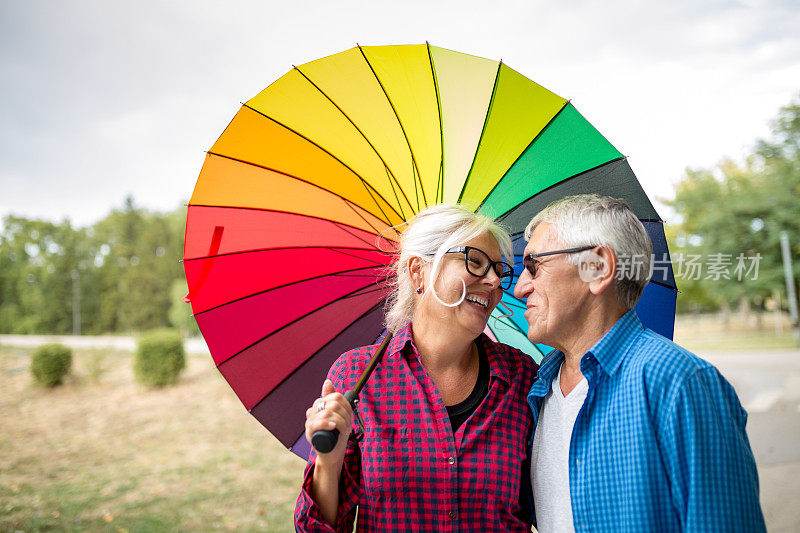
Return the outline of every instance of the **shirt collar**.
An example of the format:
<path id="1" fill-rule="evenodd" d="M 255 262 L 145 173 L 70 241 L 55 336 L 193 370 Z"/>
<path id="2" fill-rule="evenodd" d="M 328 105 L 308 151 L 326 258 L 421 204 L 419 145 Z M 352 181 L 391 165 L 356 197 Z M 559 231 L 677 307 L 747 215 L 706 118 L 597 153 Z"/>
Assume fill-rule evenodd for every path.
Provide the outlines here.
<path id="1" fill-rule="evenodd" d="M 636 342 L 637 337 L 644 329 L 635 311 L 631 309 L 623 315 L 605 335 L 589 350 L 598 362 L 601 368 L 609 375 L 613 375 L 618 369 L 630 347 Z"/>
<path id="2" fill-rule="evenodd" d="M 497 347 L 497 346 L 485 333 L 481 333 L 477 338 L 475 342 L 480 344 L 487 356 L 490 376 L 494 376 L 502 380 L 508 384 L 511 381 L 510 376 L 510 362 Z M 411 356 L 412 354 L 418 358 L 419 354 L 417 349 L 413 342 L 412 324 L 410 323 L 395 334 L 390 342 L 386 354 L 395 357 Z"/>
<path id="3" fill-rule="evenodd" d="M 600 366 L 607 374 L 612 375 L 616 372 L 629 349 L 636 340 L 638 333 L 642 332 L 644 328 L 634 310 L 630 310 L 621 317 L 614 325 L 587 353 L 591 352 Z M 544 397 L 549 391 L 553 380 L 557 374 L 565 357 L 561 350 L 553 350 L 542 360 L 538 373 L 538 378 L 530 390 L 529 397 Z"/>
<path id="4" fill-rule="evenodd" d="M 529 394 L 529 398 L 533 396 L 544 397 L 549 391 L 553 380 L 558 372 L 565 357 L 561 351 L 557 350 L 553 350 L 543 358 L 538 371 L 538 377 L 531 389 Z"/>
<path id="5" fill-rule="evenodd" d="M 386 354 L 390 356 L 396 356 L 401 357 L 407 344 L 410 344 L 411 349 L 411 353 L 417 354 L 416 348 L 413 343 L 411 324 L 409 323 L 395 334 L 389 344 Z"/>

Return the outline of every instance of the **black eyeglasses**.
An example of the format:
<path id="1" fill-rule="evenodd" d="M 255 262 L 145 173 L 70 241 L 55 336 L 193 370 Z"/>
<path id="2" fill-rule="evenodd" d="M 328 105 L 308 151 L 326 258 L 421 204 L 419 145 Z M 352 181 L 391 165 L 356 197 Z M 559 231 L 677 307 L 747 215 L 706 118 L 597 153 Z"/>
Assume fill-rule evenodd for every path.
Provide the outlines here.
<path id="1" fill-rule="evenodd" d="M 532 278 L 536 276 L 537 263 L 536 259 L 541 257 L 562 254 L 571 254 L 586 251 L 596 247 L 592 245 L 583 246 L 561 250 L 532 254 L 528 254 L 523 257 L 523 266 L 530 273 Z"/>
<path id="2" fill-rule="evenodd" d="M 484 277 L 492 268 L 500 281 L 500 285 L 502 289 L 506 290 L 510 289 L 513 278 L 513 268 L 508 264 L 501 261 L 492 261 L 486 253 L 479 249 L 469 246 L 450 248 L 446 253 L 463 253 L 467 271 L 471 274 L 479 278 Z"/>

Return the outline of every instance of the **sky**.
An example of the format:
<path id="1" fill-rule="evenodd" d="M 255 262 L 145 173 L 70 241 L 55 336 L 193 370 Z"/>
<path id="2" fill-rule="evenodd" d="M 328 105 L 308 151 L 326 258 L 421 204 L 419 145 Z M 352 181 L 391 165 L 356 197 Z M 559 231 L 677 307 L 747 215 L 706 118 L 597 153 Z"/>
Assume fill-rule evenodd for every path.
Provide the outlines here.
<path id="1" fill-rule="evenodd" d="M 132 194 L 137 205 L 152 210 L 173 210 L 188 201 L 207 151 L 242 104 L 294 66 L 355 46 L 429 43 L 502 62 L 567 99 L 626 156 L 644 188 L 668 223 L 675 217 L 658 199 L 670 199 L 686 167 L 712 167 L 725 157 L 741 159 L 757 139 L 769 136 L 769 121 L 800 92 L 800 4 L 796 0 L 690 1 L 679 0 L 529 1 L 402 1 L 183 1 L 139 2 L 6 0 L 0 1 L 0 217 L 10 214 L 86 226 L 100 220 Z"/>

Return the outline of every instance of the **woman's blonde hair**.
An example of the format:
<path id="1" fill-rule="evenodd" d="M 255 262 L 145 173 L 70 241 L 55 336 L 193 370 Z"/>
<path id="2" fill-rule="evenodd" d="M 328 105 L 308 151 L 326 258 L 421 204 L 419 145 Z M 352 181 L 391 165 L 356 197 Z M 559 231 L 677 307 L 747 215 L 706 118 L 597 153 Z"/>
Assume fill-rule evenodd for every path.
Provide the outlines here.
<path id="1" fill-rule="evenodd" d="M 447 250 L 467 242 L 488 232 L 494 237 L 498 244 L 502 255 L 513 265 L 513 250 L 510 237 L 506 231 L 490 217 L 474 212 L 468 207 L 457 204 L 437 204 L 420 211 L 408 224 L 407 229 L 401 233 L 397 258 L 393 265 L 393 272 L 390 280 L 392 291 L 387 299 L 385 319 L 385 327 L 395 334 L 411 320 L 414 310 L 414 299 L 415 289 L 407 270 L 409 258 L 416 257 L 433 264 L 429 278 L 425 283 L 425 293 L 431 292 L 435 298 L 445 305 L 451 306 L 460 304 L 465 295 L 457 303 L 449 304 L 441 301 L 433 288 L 433 282 L 440 273 L 442 259 Z"/>

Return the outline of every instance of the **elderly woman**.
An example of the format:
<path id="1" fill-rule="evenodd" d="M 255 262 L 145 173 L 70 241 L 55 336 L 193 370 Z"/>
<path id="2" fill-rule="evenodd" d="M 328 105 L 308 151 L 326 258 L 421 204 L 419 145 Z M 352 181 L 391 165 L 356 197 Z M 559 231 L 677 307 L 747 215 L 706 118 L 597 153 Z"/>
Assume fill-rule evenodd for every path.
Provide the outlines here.
<path id="1" fill-rule="evenodd" d="M 420 211 L 401 236 L 399 257 L 395 265 L 395 288 L 386 317 L 386 328 L 395 333 L 383 358 L 361 392 L 357 418 L 341 393 L 352 388 L 378 346 L 367 346 L 345 353 L 335 362 L 322 389 L 322 395 L 307 411 L 306 436 L 310 441 L 314 431 L 338 429 L 341 438 L 330 453 L 311 454 L 295 512 L 295 524 L 299 531 L 351 531 L 358 507 L 358 531 L 530 531 L 529 517 L 520 504 L 527 442 L 532 420 L 525 398 L 535 377 L 535 364 L 529 356 L 509 346 L 491 341 L 483 332 L 489 316 L 512 281 L 512 268 L 500 258 L 512 256 L 509 236 L 493 221 L 462 206 L 441 204 Z"/>

